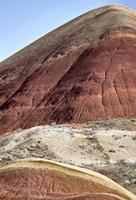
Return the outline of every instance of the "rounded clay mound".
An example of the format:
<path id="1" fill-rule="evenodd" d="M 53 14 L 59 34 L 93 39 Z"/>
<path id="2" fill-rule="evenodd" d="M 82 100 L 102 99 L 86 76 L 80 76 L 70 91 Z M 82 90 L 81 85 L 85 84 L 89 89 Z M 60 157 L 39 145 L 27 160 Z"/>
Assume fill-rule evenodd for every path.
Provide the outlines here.
<path id="1" fill-rule="evenodd" d="M 7 167 L 0 168 L 0 199 L 11 200 L 36 200 L 34 199 L 61 200 L 59 199 L 66 200 L 135 200 L 136 198 L 135 196 L 114 182 L 108 178 L 102 175 L 89 170 L 79 168 L 68 165 L 46 160 L 40 159 L 25 159 L 12 164 L 5 166 Z"/>

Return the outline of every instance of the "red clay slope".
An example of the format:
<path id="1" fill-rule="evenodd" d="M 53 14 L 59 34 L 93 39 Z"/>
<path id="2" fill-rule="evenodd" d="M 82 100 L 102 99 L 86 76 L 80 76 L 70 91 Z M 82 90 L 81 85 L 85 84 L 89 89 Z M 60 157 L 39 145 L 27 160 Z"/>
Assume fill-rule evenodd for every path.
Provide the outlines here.
<path id="1" fill-rule="evenodd" d="M 48 34 L 6 60 L 0 63 L 0 133 L 10 132 L 19 128 L 26 128 L 38 125 L 52 123 L 52 122 L 61 123 L 82 123 L 99 118 L 103 118 L 112 117 L 112 118 L 125 117 L 129 118 L 136 117 L 136 37 L 136 12 L 122 6 L 112 5 L 93 10 L 77 18 Z"/>
<path id="2" fill-rule="evenodd" d="M 54 162 L 45 160 L 37 159 L 29 160 L 23 160 L 0 169 L 0 200 L 39 200 L 37 199 L 45 200 L 136 200 L 136 197 L 131 193 L 126 190 L 108 178 L 100 174 L 91 171 Z"/>

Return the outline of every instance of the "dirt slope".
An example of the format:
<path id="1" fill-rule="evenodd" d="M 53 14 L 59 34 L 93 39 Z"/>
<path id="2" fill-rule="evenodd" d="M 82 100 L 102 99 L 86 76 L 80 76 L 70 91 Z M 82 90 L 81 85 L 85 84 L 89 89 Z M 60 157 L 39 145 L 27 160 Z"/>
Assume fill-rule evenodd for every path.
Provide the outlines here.
<path id="1" fill-rule="evenodd" d="M 131 120 L 122 119 L 118 120 L 110 119 L 106 121 L 97 121 L 85 124 L 51 125 L 39 126 L 28 129 L 16 131 L 12 133 L 6 135 L 0 136 L 0 167 L 16 161 L 16 160 L 31 157 L 48 159 L 87 168 L 105 175 L 136 195 L 136 128 L 136 120 L 133 119 Z"/>
<path id="2" fill-rule="evenodd" d="M 5 200 L 14 199 L 22 200 L 27 199 L 71 199 L 75 200 L 76 199 L 89 200 L 93 199 L 99 200 L 97 199 L 106 200 L 135 200 L 136 198 L 135 196 L 111 180 L 104 176 L 92 171 L 70 166 L 69 165 L 61 164 L 51 161 L 39 159 L 28 159 L 12 164 L 0 169 L 0 198 Z"/>
<path id="3" fill-rule="evenodd" d="M 11 57 L 0 63 L 0 134 L 21 128 L 26 128 L 38 125 L 47 124 L 52 122 L 63 123 L 81 123 L 99 118 L 105 118 L 110 117 L 114 118 L 123 117 L 136 117 L 136 102 L 135 104 L 136 93 L 136 12 L 122 6 L 116 5 L 110 5 L 89 12 L 79 17 L 51 32 Z"/>

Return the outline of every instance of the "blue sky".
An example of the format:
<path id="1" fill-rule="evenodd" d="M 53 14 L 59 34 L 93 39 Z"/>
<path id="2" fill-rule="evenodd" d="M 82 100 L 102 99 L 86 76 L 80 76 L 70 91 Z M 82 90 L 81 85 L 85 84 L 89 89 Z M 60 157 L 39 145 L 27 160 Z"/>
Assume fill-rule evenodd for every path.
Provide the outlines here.
<path id="1" fill-rule="evenodd" d="M 19 50 L 52 30 L 77 16 L 78 16 L 87 11 L 97 7 L 103 6 L 103 5 L 116 3 L 120 4 L 124 4 L 132 8 L 136 9 L 136 0 L 113 0 L 115 1 L 109 0 L 0 0 L 0 61 L 4 60 L 4 59 L 13 54 Z"/>

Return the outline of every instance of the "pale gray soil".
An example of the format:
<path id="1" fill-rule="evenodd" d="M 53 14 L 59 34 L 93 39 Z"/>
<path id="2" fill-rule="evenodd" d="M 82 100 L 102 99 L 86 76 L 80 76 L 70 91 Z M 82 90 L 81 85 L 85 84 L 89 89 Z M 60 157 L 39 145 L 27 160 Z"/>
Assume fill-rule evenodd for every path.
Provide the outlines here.
<path id="1" fill-rule="evenodd" d="M 111 178 L 129 190 L 135 193 L 136 189 L 136 119 L 126 120 L 110 120 L 110 119 L 106 121 L 99 121 L 81 125 L 60 125 L 52 124 L 52 126 L 40 126 L 24 130 L 20 130 L 12 134 L 8 134 L 0 137 L 0 165 L 2 166 L 8 163 L 13 162 L 17 159 L 20 159 L 30 157 L 37 157 L 50 159 L 79 166 L 94 170 L 99 172 Z"/>

